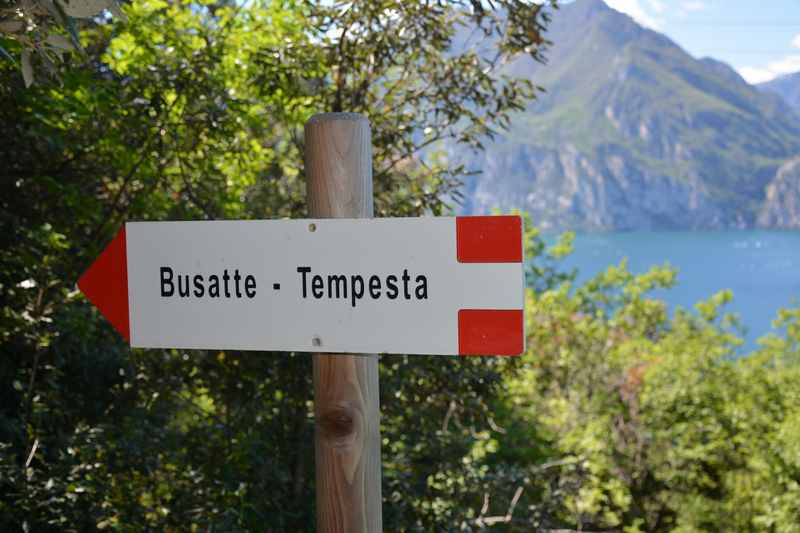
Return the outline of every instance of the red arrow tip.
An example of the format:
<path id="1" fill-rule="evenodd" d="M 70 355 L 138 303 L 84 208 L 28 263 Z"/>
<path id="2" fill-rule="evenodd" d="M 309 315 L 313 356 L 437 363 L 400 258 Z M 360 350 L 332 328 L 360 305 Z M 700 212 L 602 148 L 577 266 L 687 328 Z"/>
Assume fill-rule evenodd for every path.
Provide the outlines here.
<path id="1" fill-rule="evenodd" d="M 126 340 L 130 341 L 129 328 L 129 317 L 127 271 L 127 258 L 125 228 L 123 227 L 116 236 L 78 281 L 78 286 L 83 293 L 98 309 Z"/>

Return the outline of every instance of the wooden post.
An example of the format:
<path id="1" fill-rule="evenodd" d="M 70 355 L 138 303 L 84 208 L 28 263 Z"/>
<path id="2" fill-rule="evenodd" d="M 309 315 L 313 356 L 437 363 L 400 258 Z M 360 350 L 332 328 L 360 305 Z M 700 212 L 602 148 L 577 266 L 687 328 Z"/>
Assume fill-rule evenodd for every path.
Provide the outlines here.
<path id="1" fill-rule="evenodd" d="M 315 407 L 316 507 L 317 532 L 379 533 L 382 529 L 382 518 L 378 359 L 377 355 L 339 355 L 319 353 L 313 356 Z M 312 218 L 369 218 L 373 216 L 372 160 L 370 125 L 365 116 L 351 113 L 325 113 L 313 116 L 305 125 L 305 165 L 309 213 Z M 319 339 L 320 344 L 324 350 L 324 339 Z"/>

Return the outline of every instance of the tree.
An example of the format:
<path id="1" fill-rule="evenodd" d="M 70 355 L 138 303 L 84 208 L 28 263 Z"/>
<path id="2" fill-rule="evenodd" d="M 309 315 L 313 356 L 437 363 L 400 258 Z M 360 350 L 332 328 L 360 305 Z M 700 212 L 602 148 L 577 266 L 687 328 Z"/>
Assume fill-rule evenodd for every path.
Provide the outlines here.
<path id="1" fill-rule="evenodd" d="M 790 385 L 797 379 L 798 311 L 783 311 L 775 326 L 787 328 L 786 337 L 770 336 L 762 339 L 763 349 L 740 360 L 735 355 L 741 340 L 736 336 L 735 319 L 721 311 L 733 295 L 726 290 L 697 305 L 694 313 L 678 309 L 671 318 L 664 303 L 647 296 L 654 289 L 670 287 L 675 281 L 675 272 L 662 266 L 636 277 L 624 263 L 611 267 L 579 288 L 570 281 L 537 293 L 530 291 L 528 301 L 529 351 L 522 374 L 512 378 L 497 425 L 514 430 L 492 434 L 495 462 L 511 464 L 527 473 L 518 507 L 533 509 L 533 513 L 520 513 L 510 522 L 526 527 L 589 530 L 659 531 L 756 530 L 795 531 L 800 516 L 796 502 L 800 461 L 796 446 L 798 406 L 796 388 Z"/>
<path id="2" fill-rule="evenodd" d="M 373 125 L 377 214 L 403 216 L 447 212 L 447 196 L 457 196 L 459 171 L 423 152 L 447 137 L 475 146 L 535 94 L 529 81 L 491 77 L 491 69 L 513 53 L 541 54 L 546 13 L 540 5 L 504 0 L 493 11 L 482 3 L 410 4 L 403 2 L 310 3 L 173 2 L 151 0 L 125 5 L 128 25 L 100 21 L 80 33 L 89 61 L 67 64 L 59 85 L 38 85 L 24 91 L 15 66 L 6 63 L 0 72 L 1 160 L 5 162 L 0 188 L 0 392 L 3 396 L 0 423 L 0 523 L 4 530 L 75 531 L 96 528 L 141 529 L 313 530 L 313 452 L 309 355 L 165 350 L 129 350 L 74 289 L 74 282 L 125 220 L 303 217 L 302 124 L 317 110 L 349 110 L 367 114 Z M 477 432 L 488 423 L 489 398 L 501 388 L 503 373 L 513 370 L 512 362 L 481 359 L 452 361 L 395 356 L 384 358 L 381 369 L 385 466 L 386 524 L 389 529 L 452 529 L 475 526 L 487 467 L 470 461 Z M 497 57 L 484 57 L 450 46 L 462 25 L 473 25 L 499 45 Z M 496 472 L 494 484 L 503 485 L 504 472 Z"/>

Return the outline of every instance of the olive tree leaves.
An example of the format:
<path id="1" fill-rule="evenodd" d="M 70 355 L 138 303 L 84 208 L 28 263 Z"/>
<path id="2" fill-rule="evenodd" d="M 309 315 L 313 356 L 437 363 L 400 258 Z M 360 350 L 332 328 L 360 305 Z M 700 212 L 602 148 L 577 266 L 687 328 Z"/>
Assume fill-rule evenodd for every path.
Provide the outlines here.
<path id="1" fill-rule="evenodd" d="M 35 81 L 34 64 L 43 68 L 49 76 L 56 78 L 65 53 L 74 51 L 83 52 L 78 33 L 79 25 L 100 15 L 107 9 L 115 17 L 123 21 L 127 19 L 117 0 L 12 0 L 0 3 L 0 55 L 16 64 L 13 52 L 18 50 L 22 75 L 26 87 L 30 87 Z"/>

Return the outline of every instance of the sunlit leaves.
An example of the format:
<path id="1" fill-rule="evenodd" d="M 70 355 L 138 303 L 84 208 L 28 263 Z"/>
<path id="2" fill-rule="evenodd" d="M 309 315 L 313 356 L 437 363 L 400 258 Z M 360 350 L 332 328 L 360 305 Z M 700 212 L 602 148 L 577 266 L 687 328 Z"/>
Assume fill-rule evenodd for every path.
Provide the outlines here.
<path id="1" fill-rule="evenodd" d="M 581 287 L 573 287 L 571 281 L 527 296 L 527 320 L 529 353 L 523 376 L 513 380 L 507 400 L 512 407 L 500 421 L 505 426 L 520 416 L 528 423 L 515 426 L 533 438 L 544 438 L 551 455 L 583 466 L 579 469 L 562 468 L 551 473 L 550 484 L 572 484 L 573 490 L 557 495 L 546 492 L 534 505 L 557 509 L 550 517 L 552 527 L 597 529 L 618 528 L 626 531 L 679 530 L 691 531 L 713 529 L 723 523 L 736 530 L 771 529 L 791 531 L 798 518 L 796 500 L 798 465 L 797 447 L 792 444 L 800 417 L 797 388 L 788 385 L 800 372 L 796 356 L 798 334 L 796 310 L 783 310 L 775 326 L 786 327 L 786 337 L 772 335 L 762 340 L 763 349 L 746 358 L 735 359 L 741 341 L 736 334 L 736 321 L 723 312 L 732 295 L 725 290 L 696 305 L 696 313 L 679 309 L 668 315 L 665 304 L 652 297 L 653 290 L 669 287 L 676 281 L 675 272 L 667 268 L 654 268 L 640 276 L 630 273 L 625 262 L 607 269 Z M 502 435 L 499 449 L 525 438 Z"/>
<path id="2" fill-rule="evenodd" d="M 521 93 L 500 92 L 474 55 L 446 59 L 458 6 L 428 7 L 398 2 L 381 7 L 366 1 L 351 11 L 331 11 L 333 5 L 286 2 L 164 2 L 149 0 L 127 4 L 128 24 L 100 19 L 80 35 L 90 61 L 66 70 L 61 84 L 35 84 L 26 92 L 15 66 L 1 71 L 9 82 L 0 86 L 4 131 L 3 160 L 9 163 L 0 198 L 3 248 L 0 287 L 2 334 L 1 397 L 0 442 L 10 442 L 0 461 L 0 526 L 88 530 L 136 527 L 158 530 L 305 530 L 313 527 L 313 436 L 310 359 L 307 355 L 129 350 L 74 288 L 75 280 L 125 220 L 299 217 L 305 215 L 302 127 L 312 113 L 337 109 L 367 113 L 373 124 L 377 212 L 403 216 L 446 212 L 463 170 L 429 151 L 445 134 L 471 142 L 502 121 L 503 110 L 524 101 Z M 481 508 L 482 486 L 490 482 L 496 493 L 491 509 L 512 498 L 523 469 L 491 465 L 498 452 L 491 429 L 491 400 L 503 387 L 503 374 L 513 371 L 515 361 L 475 359 L 458 361 L 393 356 L 382 364 L 383 434 L 386 439 L 385 493 L 393 505 L 385 510 L 387 528 L 446 529 L 474 525 Z M 347 32 L 325 34 L 316 23 L 330 14 L 329 26 L 351 25 Z M 47 46 L 65 53 L 66 41 L 53 36 Z M 23 465 L 36 441 L 41 444 L 29 468 Z"/>

